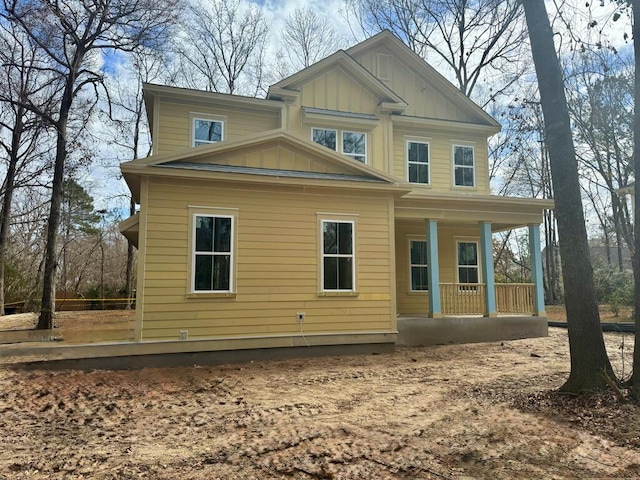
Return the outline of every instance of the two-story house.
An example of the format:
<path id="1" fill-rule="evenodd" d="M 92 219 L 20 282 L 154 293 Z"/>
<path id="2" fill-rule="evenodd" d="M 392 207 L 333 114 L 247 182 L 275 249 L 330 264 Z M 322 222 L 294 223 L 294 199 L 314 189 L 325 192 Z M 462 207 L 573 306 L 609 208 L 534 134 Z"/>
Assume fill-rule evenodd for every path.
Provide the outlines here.
<path id="1" fill-rule="evenodd" d="M 139 246 L 135 337 L 138 341 L 199 340 L 207 351 L 300 346 L 374 345 L 392 348 L 397 339 L 399 321 L 404 327 L 403 343 L 439 343 L 546 335 L 542 285 L 539 226 L 544 209 L 553 207 L 552 201 L 494 196 L 490 194 L 487 139 L 500 130 L 500 125 L 389 32 L 383 32 L 345 51 L 340 51 L 270 87 L 266 100 L 156 85 L 143 86 L 153 145 L 153 156 L 123 164 L 121 169 L 140 207 L 140 213 L 123 222 L 120 229 Z M 529 226 L 533 279 L 531 284 L 495 285 L 491 236 L 493 232 Z"/>

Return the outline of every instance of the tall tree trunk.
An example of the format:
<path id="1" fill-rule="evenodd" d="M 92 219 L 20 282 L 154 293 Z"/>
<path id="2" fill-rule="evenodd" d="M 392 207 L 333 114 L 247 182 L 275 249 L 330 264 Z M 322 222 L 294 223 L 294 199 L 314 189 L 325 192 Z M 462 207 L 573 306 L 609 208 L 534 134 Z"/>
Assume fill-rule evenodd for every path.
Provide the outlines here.
<path id="1" fill-rule="evenodd" d="M 127 251 L 125 295 L 127 299 L 126 308 L 127 310 L 131 309 L 133 301 L 131 300 L 133 296 L 133 278 L 134 256 L 134 251 L 135 247 L 130 240 L 127 240 Z M 130 215 L 135 215 L 135 201 L 132 196 L 130 199 Z"/>
<path id="2" fill-rule="evenodd" d="M 2 209 L 0 219 L 0 315 L 5 315 L 5 266 L 8 250 L 9 233 L 10 229 L 11 211 L 16 171 L 17 167 L 21 137 L 24 125 L 23 121 L 24 109 L 20 107 L 16 109 L 16 115 L 14 127 L 12 133 L 9 161 L 5 182 L 5 191 L 2 204 Z"/>
<path id="3" fill-rule="evenodd" d="M 640 56 L 640 0 L 632 0 L 634 52 L 636 60 L 635 65 L 634 91 L 635 95 L 634 122 L 634 138 L 633 161 L 635 176 L 634 215 L 634 233 L 633 272 L 635 288 L 634 305 L 634 320 L 636 328 L 636 332 L 634 344 L 633 371 L 630 382 L 632 386 L 632 394 L 636 400 L 640 400 L 640 332 L 640 297 L 640 223 L 638 216 L 640 209 L 640 186 L 638 182 L 640 170 L 640 116 L 638 99 L 640 99 L 640 64 L 638 60 Z"/>
<path id="4" fill-rule="evenodd" d="M 560 390 L 577 393 L 605 389 L 609 387 L 603 373 L 615 379 L 604 345 L 595 293 L 594 282 L 580 192 L 577 164 L 561 68 L 555 49 L 552 32 L 544 0 L 523 0 L 524 7 L 540 94 L 552 177 L 565 290 L 571 364 L 570 376 Z"/>

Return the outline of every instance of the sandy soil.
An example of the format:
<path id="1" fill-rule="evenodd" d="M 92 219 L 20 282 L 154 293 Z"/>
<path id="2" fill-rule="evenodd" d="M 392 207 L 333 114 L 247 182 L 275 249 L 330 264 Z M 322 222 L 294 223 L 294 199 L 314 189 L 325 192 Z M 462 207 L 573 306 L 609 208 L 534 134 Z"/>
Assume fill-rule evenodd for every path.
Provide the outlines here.
<path id="1" fill-rule="evenodd" d="M 569 360 L 565 329 L 551 329 L 551 337 L 500 343 L 398 349 L 395 354 L 298 359 L 217 366 L 141 370 L 125 372 L 17 370 L 0 364 L 0 478 L 109 479 L 286 479 L 571 478 L 640 478 L 640 410 L 635 406 L 617 403 L 609 395 L 577 399 L 548 392 L 561 385 L 568 372 Z M 632 337 L 607 333 L 607 343 L 618 372 L 629 371 Z"/>
<path id="2" fill-rule="evenodd" d="M 135 310 L 94 310 L 90 311 L 61 311 L 55 313 L 54 324 L 55 328 L 77 330 L 95 328 L 105 328 L 119 326 L 133 320 Z M 37 322 L 37 315 L 34 313 L 23 313 L 0 317 L 0 331 L 9 330 L 29 329 L 34 328 Z"/>

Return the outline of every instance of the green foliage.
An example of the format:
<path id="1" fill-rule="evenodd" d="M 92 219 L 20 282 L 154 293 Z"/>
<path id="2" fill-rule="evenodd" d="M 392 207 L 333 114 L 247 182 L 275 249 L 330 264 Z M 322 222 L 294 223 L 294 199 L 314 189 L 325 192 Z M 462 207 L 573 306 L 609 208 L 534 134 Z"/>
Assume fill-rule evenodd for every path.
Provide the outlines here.
<path id="1" fill-rule="evenodd" d="M 634 299 L 634 284 L 631 272 L 621 272 L 613 271 L 607 268 L 597 268 L 594 272 L 594 279 L 597 298 L 599 303 L 607 303 L 611 305 L 612 313 L 617 316 L 620 306 L 624 305 L 628 306 L 633 305 Z"/>
<path id="2" fill-rule="evenodd" d="M 93 199 L 82 186 L 72 179 L 67 179 L 64 183 L 64 189 L 62 211 L 63 224 L 68 232 L 74 231 L 87 234 L 94 234 L 98 233 L 99 229 L 97 225 L 100 220 L 100 216 L 94 211 Z"/>

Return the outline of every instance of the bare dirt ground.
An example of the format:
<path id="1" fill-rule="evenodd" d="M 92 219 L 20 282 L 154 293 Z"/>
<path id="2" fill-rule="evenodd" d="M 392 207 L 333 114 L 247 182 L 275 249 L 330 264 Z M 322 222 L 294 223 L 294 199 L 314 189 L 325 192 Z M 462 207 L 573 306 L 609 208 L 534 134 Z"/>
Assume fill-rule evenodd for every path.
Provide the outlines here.
<path id="1" fill-rule="evenodd" d="M 0 366 L 0 479 L 78 479 L 305 479 L 630 478 L 640 478 L 640 409 L 606 395 L 577 399 L 550 393 L 566 379 L 570 366 L 565 329 L 551 329 L 550 337 L 498 343 L 402 348 L 389 355 L 349 356 L 132 371 L 65 371 L 19 370 L 7 363 Z M 608 349 L 619 373 L 629 370 L 633 337 L 606 333 Z"/>

